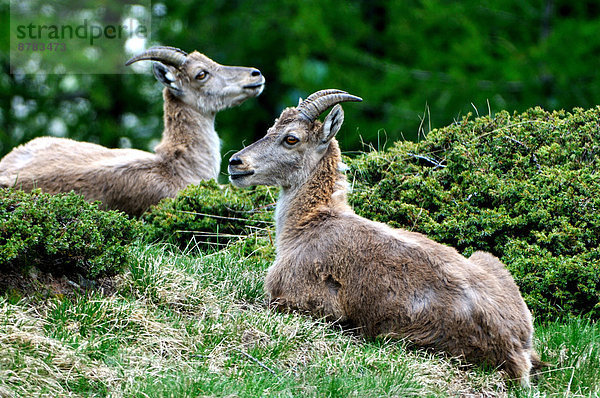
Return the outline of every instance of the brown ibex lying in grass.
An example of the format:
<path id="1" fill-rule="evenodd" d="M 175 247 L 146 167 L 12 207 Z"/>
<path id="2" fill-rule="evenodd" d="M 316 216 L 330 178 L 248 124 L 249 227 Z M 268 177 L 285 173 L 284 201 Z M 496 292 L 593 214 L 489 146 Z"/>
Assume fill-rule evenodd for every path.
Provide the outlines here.
<path id="1" fill-rule="evenodd" d="M 421 234 L 392 228 L 357 216 L 346 202 L 346 176 L 340 171 L 341 153 L 335 137 L 345 118 L 339 102 L 362 100 L 340 90 L 324 90 L 313 94 L 294 108 L 286 108 L 263 138 L 233 155 L 229 163 L 230 180 L 235 186 L 276 185 L 281 187 L 276 213 L 276 260 L 268 270 L 265 285 L 272 304 L 279 308 L 299 310 L 352 326 L 367 336 L 389 336 L 407 339 L 417 345 L 438 349 L 470 361 L 504 368 L 509 376 L 528 387 L 530 369 L 543 366 L 532 346 L 533 325 L 531 315 L 512 277 L 497 258 L 488 253 L 477 252 L 467 259 L 452 248 L 435 242 Z M 322 123 L 316 118 L 333 104 L 333 109 Z"/>
<path id="2" fill-rule="evenodd" d="M 257 96 L 263 91 L 265 80 L 257 68 L 224 66 L 195 51 L 189 55 L 179 49 L 168 47 L 153 47 L 129 60 L 126 65 L 142 60 L 154 60 L 153 71 L 155 76 L 164 86 L 164 129 L 162 140 L 153 153 L 132 149 L 109 149 L 100 145 L 53 137 L 41 137 L 15 148 L 0 161 L 0 187 L 16 187 L 28 191 L 37 187 L 48 193 L 54 193 L 74 191 L 83 194 L 88 201 L 100 200 L 104 208 L 121 210 L 133 215 L 140 215 L 150 206 L 159 202 L 162 198 L 175 196 L 177 192 L 187 186 L 204 180 L 217 178 L 221 161 L 219 138 L 214 128 L 216 112 L 241 104 L 246 99 Z"/>

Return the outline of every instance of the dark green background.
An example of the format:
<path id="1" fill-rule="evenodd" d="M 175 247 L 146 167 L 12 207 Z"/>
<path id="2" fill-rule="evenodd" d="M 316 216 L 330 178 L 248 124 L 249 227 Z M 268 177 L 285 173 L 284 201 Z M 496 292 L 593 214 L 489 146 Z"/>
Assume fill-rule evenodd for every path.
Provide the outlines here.
<path id="1" fill-rule="evenodd" d="M 449 2 L 440 0 L 409 1 L 285 0 L 242 1 L 179 1 L 153 2 L 153 9 L 167 11 L 164 16 L 152 16 L 152 43 L 179 47 L 187 51 L 197 49 L 220 63 L 259 67 L 267 79 L 267 87 L 260 97 L 217 116 L 217 129 L 223 140 L 223 155 L 226 160 L 231 152 L 261 136 L 285 106 L 295 105 L 299 97 L 324 88 L 341 88 L 364 98 L 364 103 L 346 105 L 346 126 L 339 135 L 345 151 L 366 150 L 363 142 L 378 148 L 402 138 L 414 140 L 432 128 L 441 127 L 468 113 L 492 114 L 500 110 L 521 111 L 536 105 L 551 109 L 595 106 L 600 96 L 600 1 L 510 1 L 506 0 Z M 65 124 L 67 137 L 99 143 L 108 147 L 127 146 L 150 150 L 162 132 L 162 110 L 161 87 L 150 74 L 102 75 L 9 75 L 8 38 L 8 1 L 0 0 L 2 49 L 0 56 L 0 157 L 16 145 L 50 132 L 50 126 Z"/>

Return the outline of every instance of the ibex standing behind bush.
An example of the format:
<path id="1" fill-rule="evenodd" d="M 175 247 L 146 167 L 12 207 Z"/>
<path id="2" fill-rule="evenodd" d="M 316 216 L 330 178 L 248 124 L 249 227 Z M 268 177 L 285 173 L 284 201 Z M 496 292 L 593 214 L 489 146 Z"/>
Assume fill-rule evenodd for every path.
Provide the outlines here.
<path id="1" fill-rule="evenodd" d="M 233 67 L 220 65 L 199 52 L 187 54 L 181 50 L 169 47 L 154 47 L 128 60 L 127 65 L 142 60 L 154 60 L 153 71 L 155 76 L 164 86 L 164 130 L 162 140 L 153 153 L 132 149 L 109 149 L 99 145 L 62 138 L 40 137 L 14 149 L 0 161 L 0 186 L 9 187 L 14 186 L 28 191 L 37 187 L 48 193 L 54 193 L 74 191 L 83 195 L 89 201 L 100 200 L 104 208 L 121 210 L 133 215 L 139 215 L 162 198 L 175 196 L 177 192 L 187 186 L 204 180 L 217 178 L 221 161 L 219 138 L 214 128 L 216 112 L 241 104 L 246 99 L 260 95 L 264 87 L 265 80 L 258 69 L 246 67 Z"/>
<path id="2" fill-rule="evenodd" d="M 369 337 L 381 335 L 405 338 L 417 345 L 439 349 L 471 361 L 505 368 L 509 376 L 528 387 L 530 370 L 542 365 L 532 346 L 533 325 L 530 313 L 509 273 L 498 259 L 487 253 L 477 252 L 468 260 L 452 248 L 435 242 L 418 233 L 395 229 L 357 216 L 347 204 L 345 175 L 340 171 L 341 155 L 335 136 L 343 122 L 343 111 L 338 102 L 362 100 L 340 90 L 324 90 L 313 94 L 295 108 L 285 109 L 265 137 L 233 155 L 229 163 L 230 181 L 241 188 L 253 185 L 277 185 L 282 187 L 276 210 L 276 260 L 268 270 L 265 285 L 273 304 L 281 308 L 305 311 L 317 316 L 351 325 Z M 317 120 L 318 116 L 332 105 L 336 105 L 323 123 Z"/>

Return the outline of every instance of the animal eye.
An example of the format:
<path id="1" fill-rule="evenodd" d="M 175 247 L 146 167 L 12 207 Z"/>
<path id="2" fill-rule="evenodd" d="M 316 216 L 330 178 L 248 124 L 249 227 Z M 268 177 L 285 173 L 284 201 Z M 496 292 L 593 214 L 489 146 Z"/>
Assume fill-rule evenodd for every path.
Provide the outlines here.
<path id="1" fill-rule="evenodd" d="M 298 143 L 299 141 L 300 140 L 296 137 L 291 135 L 287 135 L 284 140 L 286 144 L 290 145 L 294 145 Z"/>
<path id="2" fill-rule="evenodd" d="M 198 73 L 195 78 L 197 80 L 203 80 L 208 76 L 208 72 L 203 70 Z"/>

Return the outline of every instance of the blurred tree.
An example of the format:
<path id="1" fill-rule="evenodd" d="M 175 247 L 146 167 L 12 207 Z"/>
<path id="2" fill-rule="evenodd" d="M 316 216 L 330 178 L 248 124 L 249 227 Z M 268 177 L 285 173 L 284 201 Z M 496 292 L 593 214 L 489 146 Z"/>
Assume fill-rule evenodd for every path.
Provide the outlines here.
<path id="1" fill-rule="evenodd" d="M 600 51 L 600 5 L 597 1 L 536 0 L 525 2 L 505 0 L 448 2 L 440 0 L 371 1 L 351 0 L 318 1 L 266 0 L 261 1 L 223 0 L 205 1 L 176 0 L 152 3 L 152 44 L 172 45 L 188 51 L 196 49 L 223 64 L 236 64 L 259 67 L 267 79 L 267 87 L 261 96 L 217 116 L 217 128 L 223 140 L 223 155 L 262 136 L 283 107 L 296 105 L 298 99 L 322 88 L 341 88 L 364 98 L 364 103 L 346 105 L 346 127 L 340 134 L 344 150 L 362 150 L 361 141 L 378 147 L 401 138 L 416 140 L 432 128 L 446 125 L 467 112 L 491 114 L 503 109 L 522 111 L 535 105 L 550 109 L 594 106 L 600 95 L 600 78 L 597 55 Z M 156 143 L 162 130 L 162 108 L 161 89 L 150 73 L 115 75 L 38 75 L 9 74 L 8 53 L 0 53 L 0 155 L 7 153 L 13 146 L 40 135 L 62 135 L 114 147 L 131 146 L 148 150 Z"/>

